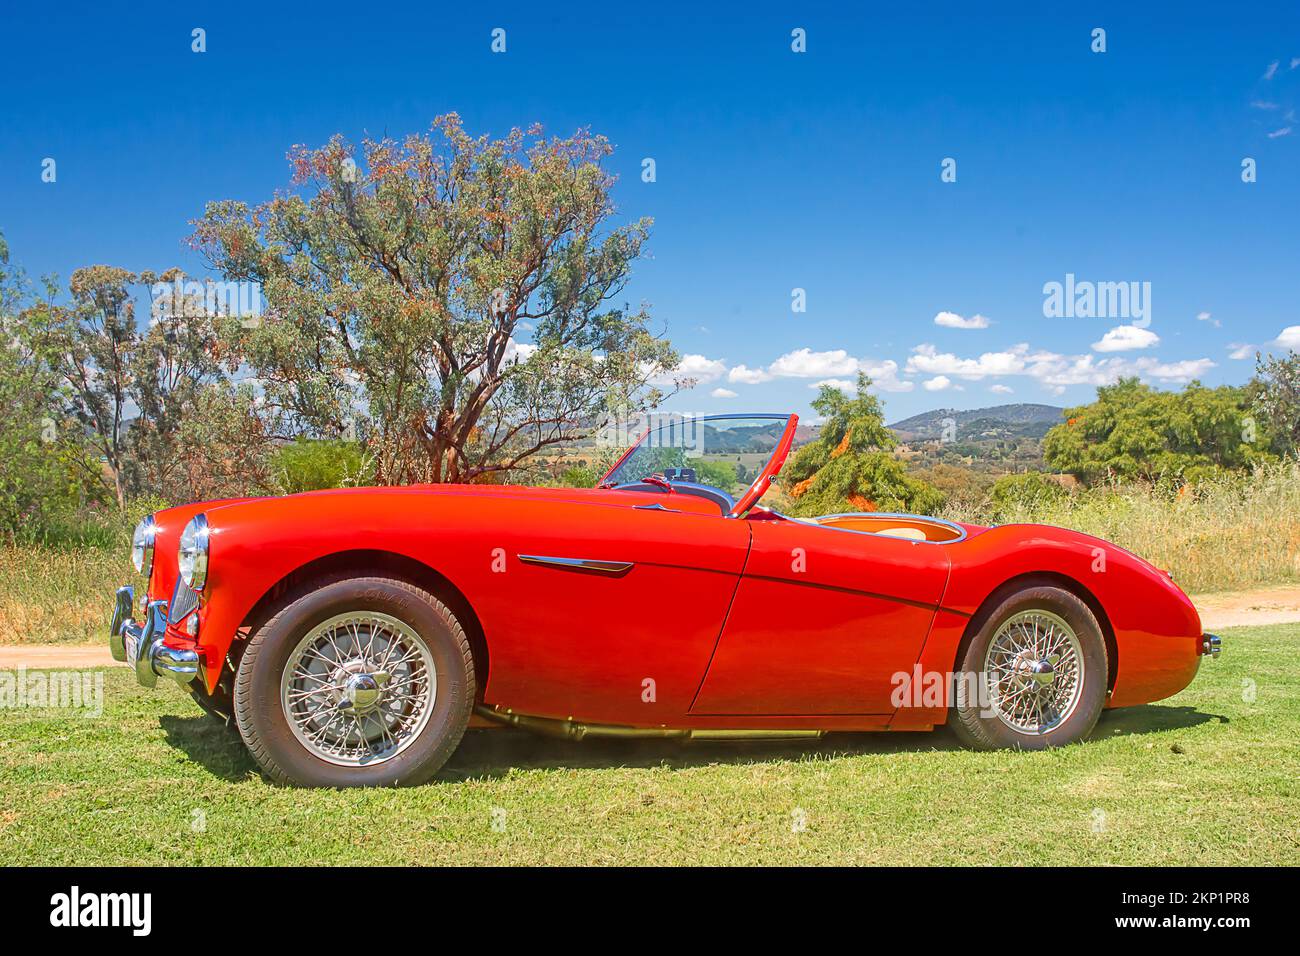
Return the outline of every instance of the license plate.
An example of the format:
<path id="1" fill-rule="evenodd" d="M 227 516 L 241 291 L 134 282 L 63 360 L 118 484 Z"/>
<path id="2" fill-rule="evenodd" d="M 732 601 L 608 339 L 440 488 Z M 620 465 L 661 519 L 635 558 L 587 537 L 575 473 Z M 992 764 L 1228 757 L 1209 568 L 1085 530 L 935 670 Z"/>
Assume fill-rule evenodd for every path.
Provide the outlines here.
<path id="1" fill-rule="evenodd" d="M 139 641 L 137 637 L 129 634 L 125 636 L 125 646 L 127 663 L 133 666 L 137 663 L 139 654 Z"/>

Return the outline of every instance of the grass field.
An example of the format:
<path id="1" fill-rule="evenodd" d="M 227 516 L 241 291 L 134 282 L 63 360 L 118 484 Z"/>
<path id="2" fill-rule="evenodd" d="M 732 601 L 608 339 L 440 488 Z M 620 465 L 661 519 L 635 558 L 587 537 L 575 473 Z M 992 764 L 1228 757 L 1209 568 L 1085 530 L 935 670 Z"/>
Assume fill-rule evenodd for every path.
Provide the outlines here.
<path id="1" fill-rule="evenodd" d="M 307 791 L 273 787 L 258 777 L 236 737 L 206 718 L 175 688 L 138 689 L 124 669 L 108 672 L 104 713 L 98 719 L 54 710 L 0 710 L 0 834 L 9 864 L 286 864 L 331 863 L 446 864 L 1285 864 L 1300 856 L 1300 626 L 1227 630 L 1223 657 L 1203 667 L 1192 687 L 1167 702 L 1105 714 L 1091 742 L 1047 753 L 976 753 L 959 750 L 949 733 L 836 736 L 811 744 L 562 743 L 508 731 L 472 731 L 438 781 L 413 790 Z"/>

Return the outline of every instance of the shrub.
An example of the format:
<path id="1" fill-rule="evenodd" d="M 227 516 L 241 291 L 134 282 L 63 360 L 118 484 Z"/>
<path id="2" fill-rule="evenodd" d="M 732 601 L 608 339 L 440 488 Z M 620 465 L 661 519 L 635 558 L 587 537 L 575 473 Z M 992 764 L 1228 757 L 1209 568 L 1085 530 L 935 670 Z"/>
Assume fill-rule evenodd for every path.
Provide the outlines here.
<path id="1" fill-rule="evenodd" d="M 790 507 L 791 515 L 804 516 L 855 511 L 931 513 L 943 504 L 943 495 L 926 482 L 907 474 L 905 464 L 891 453 L 897 441 L 885 426 L 879 400 L 869 392 L 870 378 L 859 373 L 855 397 L 851 398 L 835 387 L 823 386 L 812 406 L 826 419 L 817 437 L 792 457 L 785 470 L 784 485 L 794 502 Z"/>
<path id="2" fill-rule="evenodd" d="M 1066 489 L 1053 477 L 1040 472 L 1028 472 L 1004 476 L 996 481 L 990 490 L 989 497 L 991 516 L 998 521 L 1003 516 L 1019 513 L 1024 510 L 1051 506 L 1069 495 Z"/>
<path id="3" fill-rule="evenodd" d="M 366 484 L 373 479 L 373 462 L 359 442 L 342 440 L 300 439 L 280 447 L 275 453 L 273 467 L 277 489 L 286 494 Z"/>
<path id="4" fill-rule="evenodd" d="M 595 486 L 599 476 L 590 468 L 576 466 L 565 469 L 559 477 L 559 482 L 563 487 L 584 488 L 591 488 Z"/>

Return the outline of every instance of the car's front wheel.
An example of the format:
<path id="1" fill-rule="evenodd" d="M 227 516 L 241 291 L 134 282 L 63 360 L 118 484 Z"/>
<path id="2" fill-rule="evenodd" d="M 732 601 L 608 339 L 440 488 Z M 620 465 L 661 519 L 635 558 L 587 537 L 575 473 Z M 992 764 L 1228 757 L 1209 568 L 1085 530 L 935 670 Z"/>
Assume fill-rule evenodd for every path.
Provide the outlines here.
<path id="1" fill-rule="evenodd" d="M 1034 750 L 1063 745 L 1083 739 L 1095 726 L 1105 703 L 1108 679 L 1107 647 L 1100 627 L 1089 606 L 1076 595 L 1057 586 L 1028 586 L 1007 594 L 977 620 L 960 656 L 950 725 L 967 745 L 981 749 L 1006 748 Z"/>
<path id="2" fill-rule="evenodd" d="M 328 787 L 411 785 L 425 782 L 439 770 L 458 745 L 467 726 L 475 694 L 473 661 L 464 628 L 437 597 L 403 580 L 378 577 L 349 577 L 322 582 L 293 596 L 251 636 L 238 668 L 233 700 L 236 724 L 252 756 L 269 777 L 279 782 Z"/>

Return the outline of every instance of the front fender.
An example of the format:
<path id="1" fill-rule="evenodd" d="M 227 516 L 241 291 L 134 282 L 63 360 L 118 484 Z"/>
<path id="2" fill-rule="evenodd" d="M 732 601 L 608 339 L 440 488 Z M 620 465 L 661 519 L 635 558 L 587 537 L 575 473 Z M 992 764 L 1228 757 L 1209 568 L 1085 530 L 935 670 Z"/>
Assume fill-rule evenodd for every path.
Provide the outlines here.
<path id="1" fill-rule="evenodd" d="M 405 489 L 368 495 L 319 497 L 310 495 L 254 500 L 206 511 L 210 529 L 208 578 L 202 594 L 198 642 L 204 661 L 203 677 L 210 693 L 214 689 L 231 644 L 255 607 L 275 586 L 301 567 L 332 555 L 355 550 L 382 551 L 428 565 L 429 540 L 448 528 L 447 510 Z M 455 569 L 440 561 L 438 571 L 456 585 Z"/>

